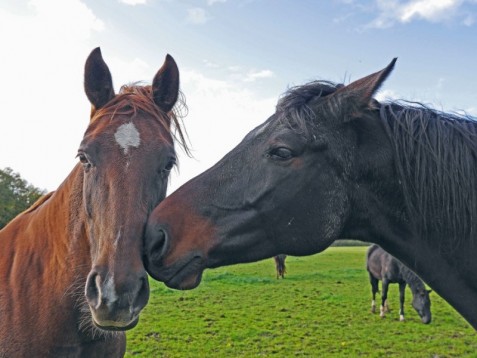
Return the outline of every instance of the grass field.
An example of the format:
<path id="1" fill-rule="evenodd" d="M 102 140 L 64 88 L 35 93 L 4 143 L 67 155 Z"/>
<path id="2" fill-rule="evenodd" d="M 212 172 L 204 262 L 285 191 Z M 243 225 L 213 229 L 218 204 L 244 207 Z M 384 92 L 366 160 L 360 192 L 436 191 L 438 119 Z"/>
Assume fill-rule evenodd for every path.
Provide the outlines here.
<path id="1" fill-rule="evenodd" d="M 370 313 L 371 292 L 365 265 L 365 247 L 333 247 L 318 255 L 306 257 L 287 257 L 287 274 L 285 280 L 276 280 L 273 259 L 268 259 L 257 263 L 237 265 L 206 271 L 202 284 L 193 291 L 174 291 L 151 279 L 151 297 L 137 327 L 128 333 L 127 356 L 154 357 L 244 357 L 267 356 L 285 357 L 300 356 L 327 357 L 477 357 L 477 333 L 442 299 L 435 292 L 431 293 L 433 321 L 430 325 L 423 325 L 411 305 L 411 292 L 407 288 L 406 297 L 406 322 L 398 322 L 398 285 L 392 285 L 388 296 L 391 311 L 385 319 Z"/>

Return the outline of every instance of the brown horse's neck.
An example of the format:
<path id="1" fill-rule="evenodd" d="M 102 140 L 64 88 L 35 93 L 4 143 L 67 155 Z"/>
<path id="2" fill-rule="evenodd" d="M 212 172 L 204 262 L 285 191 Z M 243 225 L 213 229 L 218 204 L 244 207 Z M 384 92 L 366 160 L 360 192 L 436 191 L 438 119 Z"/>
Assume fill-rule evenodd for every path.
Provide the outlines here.
<path id="1" fill-rule="evenodd" d="M 0 232 L 0 299 L 0 347 L 8 345 L 6 339 L 12 341 L 9 346 L 19 346 L 30 345 L 37 348 L 43 344 L 47 347 L 57 346 L 53 337 L 61 335 L 65 340 L 59 345 L 74 346 L 80 341 L 91 340 L 86 336 L 77 336 L 84 294 L 84 281 L 90 269 L 90 246 L 87 238 L 83 211 L 82 190 L 83 172 L 81 166 L 76 166 L 57 190 L 18 216 Z M 32 319 L 38 321 L 37 327 L 44 327 L 44 332 L 39 332 L 25 324 Z M 27 302 L 19 311 L 17 302 Z"/>
<path id="2" fill-rule="evenodd" d="M 28 215 L 29 225 L 32 229 L 36 227 L 35 232 L 44 232 L 41 238 L 45 248 L 49 253 L 45 255 L 40 253 L 37 255 L 50 261 L 51 268 L 56 268 L 59 274 L 71 273 L 73 268 L 78 269 L 77 265 L 71 266 L 76 262 L 82 262 L 82 265 L 89 260 L 90 255 L 89 250 L 89 244 L 86 233 L 82 194 L 83 172 L 78 164 L 53 194 L 42 204 L 30 211 L 27 210 L 24 215 Z M 88 267 L 84 269 L 87 273 L 90 268 Z M 27 236 L 26 240 L 34 239 Z M 35 245 L 34 241 L 29 245 Z"/>

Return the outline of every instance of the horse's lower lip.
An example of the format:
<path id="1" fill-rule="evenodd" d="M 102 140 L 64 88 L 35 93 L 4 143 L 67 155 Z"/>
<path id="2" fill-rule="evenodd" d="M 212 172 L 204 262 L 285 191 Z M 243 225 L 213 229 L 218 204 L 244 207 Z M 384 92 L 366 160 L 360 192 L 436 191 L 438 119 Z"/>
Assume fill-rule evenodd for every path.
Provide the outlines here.
<path id="1" fill-rule="evenodd" d="M 163 281 L 167 286 L 174 289 L 187 290 L 192 289 L 196 287 L 200 284 L 204 267 L 202 258 L 199 256 L 195 256 L 180 268 L 170 277 Z"/>
<path id="2" fill-rule="evenodd" d="M 93 322 L 96 327 L 103 330 L 110 331 L 125 331 L 133 328 L 138 324 L 139 318 L 140 317 L 136 317 L 129 323 L 124 326 L 110 325 L 102 325 L 98 323 L 93 319 Z"/>

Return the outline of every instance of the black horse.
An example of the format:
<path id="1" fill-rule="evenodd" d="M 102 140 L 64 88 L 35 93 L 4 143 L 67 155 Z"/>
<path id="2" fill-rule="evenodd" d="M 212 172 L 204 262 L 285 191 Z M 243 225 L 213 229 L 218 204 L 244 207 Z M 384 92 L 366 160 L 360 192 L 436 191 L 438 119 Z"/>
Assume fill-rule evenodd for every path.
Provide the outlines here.
<path id="1" fill-rule="evenodd" d="M 214 166 L 185 184 L 160 204 L 149 217 L 145 243 L 146 253 L 145 265 L 150 274 L 172 288 L 191 289 L 200 284 L 203 269 L 244 262 L 255 261 L 281 254 L 298 256 L 314 254 L 325 249 L 337 239 L 345 237 L 378 244 L 415 272 L 477 329 L 477 124 L 475 118 L 440 112 L 419 104 L 400 102 L 379 103 L 372 97 L 391 72 L 395 63 L 394 59 L 385 69 L 346 85 L 320 81 L 290 89 L 278 103 L 275 114 L 245 137 L 243 141 Z"/>
<path id="2" fill-rule="evenodd" d="M 375 313 L 375 303 L 376 293 L 379 292 L 378 284 L 381 279 L 382 283 L 382 291 L 380 311 L 381 317 L 384 317 L 387 310 L 387 300 L 388 288 L 390 283 L 398 283 L 400 295 L 400 321 L 404 321 L 404 311 L 405 291 L 406 285 L 409 285 L 413 296 L 412 305 L 421 318 L 421 321 L 426 324 L 431 322 L 432 317 L 430 308 L 431 304 L 429 295 L 430 291 L 426 289 L 424 284 L 420 278 L 413 272 L 398 260 L 377 245 L 371 245 L 367 252 L 367 260 L 366 265 L 369 276 L 372 289 L 372 312 Z"/>

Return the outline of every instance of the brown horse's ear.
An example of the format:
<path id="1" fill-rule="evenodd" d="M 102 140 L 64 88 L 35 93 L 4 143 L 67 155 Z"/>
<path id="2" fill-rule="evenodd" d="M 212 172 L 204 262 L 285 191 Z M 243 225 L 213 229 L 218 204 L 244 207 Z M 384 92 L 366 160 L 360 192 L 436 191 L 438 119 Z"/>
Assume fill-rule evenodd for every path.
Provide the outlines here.
<path id="1" fill-rule="evenodd" d="M 178 99 L 179 91 L 179 72 L 177 64 L 172 57 L 168 54 L 165 59 L 164 63 L 155 76 L 153 80 L 152 87 L 154 101 L 164 112 L 168 113 L 173 107 Z"/>
<path id="2" fill-rule="evenodd" d="M 355 81 L 348 85 L 340 88 L 330 96 L 328 96 L 332 106 L 336 108 L 337 105 L 340 109 L 345 109 L 346 118 L 351 119 L 359 114 L 359 112 L 370 105 L 372 101 L 372 97 L 379 88 L 384 82 L 392 71 L 396 62 L 397 58 L 394 58 L 387 67 L 382 70 Z"/>
<path id="3" fill-rule="evenodd" d="M 114 92 L 111 74 L 108 67 L 102 57 L 100 47 L 94 49 L 88 57 L 85 64 L 84 83 L 85 92 L 89 100 L 93 107 L 93 111 L 102 107 L 110 100 L 114 97 Z"/>

